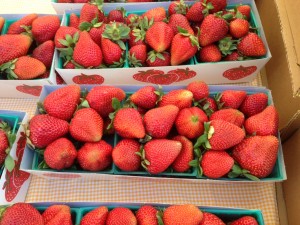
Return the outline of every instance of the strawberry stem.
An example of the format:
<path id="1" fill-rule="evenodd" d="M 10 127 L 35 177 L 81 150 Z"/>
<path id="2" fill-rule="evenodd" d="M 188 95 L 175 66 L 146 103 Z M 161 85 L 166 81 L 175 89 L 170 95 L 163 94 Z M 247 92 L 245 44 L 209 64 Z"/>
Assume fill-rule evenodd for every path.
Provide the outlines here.
<path id="1" fill-rule="evenodd" d="M 228 175 L 229 179 L 230 178 L 245 177 L 251 180 L 256 181 L 260 181 L 260 179 L 253 175 L 248 172 L 250 171 L 241 168 L 237 163 L 235 163 L 232 168 L 232 170 Z"/>

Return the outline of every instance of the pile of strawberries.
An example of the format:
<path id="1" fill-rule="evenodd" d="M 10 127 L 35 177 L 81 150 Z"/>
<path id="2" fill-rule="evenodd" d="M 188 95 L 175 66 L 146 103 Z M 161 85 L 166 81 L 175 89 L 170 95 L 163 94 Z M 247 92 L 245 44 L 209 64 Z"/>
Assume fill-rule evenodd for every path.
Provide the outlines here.
<path id="1" fill-rule="evenodd" d="M 11 168 L 11 162 L 14 160 L 10 157 L 12 156 L 8 156 L 9 153 L 11 148 L 14 143 L 16 136 L 12 131 L 11 128 L 8 123 L 3 120 L 0 119 L 0 167 L 1 169 L 5 162 L 5 168 Z"/>
<path id="2" fill-rule="evenodd" d="M 102 9 L 102 1 L 96 0 L 83 5 L 79 16 L 73 13 L 69 15 L 69 26 L 63 26 L 56 32 L 55 43 L 64 62 L 63 67 L 67 69 L 82 68 L 125 67 L 123 66 L 137 67 L 146 66 L 150 67 L 169 66 L 194 63 L 191 59 L 196 56 L 196 62 L 217 62 L 222 60 L 231 61 L 250 59 L 264 56 L 267 51 L 265 45 L 261 39 L 250 26 L 251 14 L 251 9 L 249 5 L 240 5 L 233 9 L 226 9 L 227 0 L 214 1 L 212 0 L 196 2 L 189 6 L 183 0 L 171 2 L 168 9 L 158 7 L 150 9 L 141 14 L 128 13 L 122 8 L 112 10 L 107 14 Z"/>
<path id="3" fill-rule="evenodd" d="M 228 221 L 232 225 L 258 225 L 257 220 L 251 216 L 239 216 L 233 215 L 233 217 L 238 219 L 231 219 L 227 218 L 224 221 L 216 215 L 212 213 L 203 211 L 191 204 L 186 204 L 184 205 L 172 205 L 165 208 L 164 210 L 155 208 L 154 206 L 148 205 L 141 206 L 136 212 L 126 207 L 116 207 L 110 210 L 105 206 L 101 206 L 89 211 L 80 218 L 80 225 L 113 225 L 117 224 L 136 225 L 157 225 L 161 224 L 168 225 L 210 225 L 214 224 L 219 225 L 225 225 Z M 75 224 L 75 220 L 74 215 L 71 214 L 71 208 L 66 205 L 54 205 L 50 206 L 41 212 L 28 203 L 16 203 L 5 210 L 0 221 L 1 225 L 10 225 L 13 220 L 15 224 L 30 225 L 34 224 L 39 225 L 44 225 L 48 224 L 55 225 L 67 225 L 71 225 Z"/>
<path id="4" fill-rule="evenodd" d="M 213 96 L 209 95 L 209 87 L 203 81 L 196 81 L 189 84 L 186 89 L 176 89 L 164 94 L 161 90 L 151 86 L 145 86 L 133 93 L 125 100 L 126 94 L 122 89 L 110 86 L 95 86 L 81 97 L 80 87 L 76 85 L 65 86 L 50 93 L 40 105 L 40 111 L 47 114 L 35 115 L 31 120 L 29 126 L 29 143 L 39 149 L 46 149 L 42 153 L 47 166 L 57 170 L 65 169 L 75 165 L 84 170 L 93 171 L 102 171 L 111 168 L 112 162 L 119 169 L 129 174 L 133 171 L 142 171 L 142 167 L 152 175 L 162 174 L 167 171 L 180 174 L 184 176 L 192 172 L 192 166 L 198 168 L 198 177 L 203 176 L 214 179 L 226 176 L 233 178 L 241 176 L 254 180 L 270 176 L 276 162 L 279 143 L 277 138 L 278 126 L 278 114 L 274 106 L 268 106 L 268 96 L 264 93 L 258 93 L 247 95 L 246 91 L 232 90 L 227 90 Z M 115 132 L 119 137 L 114 147 L 108 143 L 102 138 L 104 133 L 111 134 Z"/>

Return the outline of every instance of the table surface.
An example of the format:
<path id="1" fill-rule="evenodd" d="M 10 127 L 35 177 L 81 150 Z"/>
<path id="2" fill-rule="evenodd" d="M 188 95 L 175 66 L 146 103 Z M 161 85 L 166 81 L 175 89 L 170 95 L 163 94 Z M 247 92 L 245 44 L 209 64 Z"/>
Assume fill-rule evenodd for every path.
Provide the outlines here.
<path id="1" fill-rule="evenodd" d="M 202 181 L 197 183 L 185 182 L 179 180 L 170 182 L 158 180 L 156 181 L 130 181 L 122 180 L 96 181 L 79 179 L 67 180 L 48 180 L 34 176 L 33 175 L 26 199 L 26 202 L 106 202 L 158 203 L 177 204 L 189 203 L 202 206 L 234 207 L 238 208 L 257 209 L 262 210 L 266 225 L 279 225 L 276 192 L 276 188 L 274 183 L 261 183 L 257 184 L 251 183 L 207 183 Z M 49 0 L 32 0 L 28 1 L 22 0 L 0 0 L 0 14 L 5 14 L 12 13 L 16 14 L 37 13 L 55 13 Z M 0 109 L 4 109 L 26 111 L 31 116 L 34 114 L 36 106 L 36 99 L 6 99 L 0 98 Z M 247 85 L 260 86 L 263 84 L 259 75 L 253 82 L 241 85 Z"/>

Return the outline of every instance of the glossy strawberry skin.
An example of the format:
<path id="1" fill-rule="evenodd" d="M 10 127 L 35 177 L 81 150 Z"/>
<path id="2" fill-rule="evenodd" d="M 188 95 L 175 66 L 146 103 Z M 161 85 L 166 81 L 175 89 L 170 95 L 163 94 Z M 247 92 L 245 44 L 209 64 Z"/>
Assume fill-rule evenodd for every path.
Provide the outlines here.
<path id="1" fill-rule="evenodd" d="M 81 220 L 80 225 L 90 225 L 94 224 L 101 225 L 105 225 L 108 214 L 109 213 L 107 207 L 103 206 L 101 206 L 91 211 L 84 215 L 82 219 Z"/>
<path id="2" fill-rule="evenodd" d="M 190 168 L 189 162 L 193 160 L 194 159 L 193 144 L 189 139 L 183 136 L 177 135 L 179 136 L 175 136 L 172 140 L 178 141 L 182 144 L 182 148 L 180 153 L 172 164 L 171 166 L 174 170 L 175 171 L 179 173 L 183 173 L 189 170 Z"/>
<path id="3" fill-rule="evenodd" d="M 29 14 L 23 17 L 10 25 L 7 31 L 7 34 L 22 34 L 20 33 L 25 32 L 25 29 L 20 26 L 31 26 L 33 21 L 38 17 L 38 15 L 34 13 L 33 14 Z"/>
<path id="4" fill-rule="evenodd" d="M 258 223 L 254 217 L 250 216 L 244 216 L 230 223 L 232 225 L 258 225 Z"/>
<path id="5" fill-rule="evenodd" d="M 243 55 L 245 56 L 254 57 L 260 57 L 266 55 L 267 51 L 266 47 L 263 42 L 262 40 L 257 34 L 253 33 L 248 33 L 247 35 L 243 37 L 237 46 L 238 51 Z"/>
<path id="6" fill-rule="evenodd" d="M 115 225 L 120 224 L 133 225 L 137 225 L 137 221 L 133 213 L 130 209 L 122 207 L 118 207 L 116 208 L 115 208 L 109 212 L 106 222 L 106 225 Z"/>
<path id="7" fill-rule="evenodd" d="M 220 218 L 215 215 L 211 213 L 205 212 L 203 212 L 203 218 L 200 224 L 198 225 L 226 225 Z"/>
<path id="8" fill-rule="evenodd" d="M 252 116 L 261 112 L 267 107 L 268 101 L 268 96 L 264 93 L 254 93 L 256 94 L 249 95 L 248 94 L 240 107 L 240 111 L 241 111 L 248 117 Z"/>
<path id="9" fill-rule="evenodd" d="M 155 107 L 158 99 L 159 98 L 157 94 L 155 94 L 156 89 L 152 86 L 145 86 L 134 93 L 130 96 L 130 100 L 136 105 L 145 109 L 150 109 Z"/>
<path id="10" fill-rule="evenodd" d="M 242 126 L 244 123 L 245 117 L 242 112 L 241 112 L 238 110 L 229 108 L 227 109 L 222 109 L 215 112 L 210 116 L 210 120 L 223 120 L 234 124 L 239 127 L 243 127 Z"/>
<path id="11" fill-rule="evenodd" d="M 58 225 L 71 225 L 73 224 L 71 216 L 71 210 L 69 206 L 65 205 L 50 205 L 42 214 L 44 221 L 45 224 Z"/>
<path id="12" fill-rule="evenodd" d="M 168 105 L 174 105 L 178 107 L 179 109 L 188 108 L 192 106 L 193 93 L 185 89 L 176 89 L 178 90 L 173 90 L 164 95 L 159 103 L 159 105 L 160 107 Z"/>
<path id="13" fill-rule="evenodd" d="M 229 108 L 238 109 L 246 97 L 247 93 L 244 91 L 231 90 L 227 90 L 222 92 L 222 95 L 220 99 L 220 102 L 223 103 L 222 108 Z"/>
<path id="14" fill-rule="evenodd" d="M 60 25 L 60 20 L 58 16 L 52 15 L 49 15 L 45 16 L 39 17 L 32 22 L 32 29 L 31 29 L 33 37 L 38 43 L 42 43 L 49 40 L 53 40 L 55 36 L 57 30 L 59 29 Z"/>
<path id="15" fill-rule="evenodd" d="M 203 99 L 208 97 L 209 95 L 209 88 L 207 84 L 205 82 L 201 81 L 196 81 L 189 83 L 187 87 L 187 90 L 191 91 L 193 94 L 193 96 L 194 100 L 199 101 Z"/>
<path id="16" fill-rule="evenodd" d="M 138 210 L 136 213 L 136 215 L 137 221 L 139 225 L 158 225 L 158 221 L 157 216 L 158 210 L 152 206 L 148 205 L 145 205 L 138 209 Z"/>

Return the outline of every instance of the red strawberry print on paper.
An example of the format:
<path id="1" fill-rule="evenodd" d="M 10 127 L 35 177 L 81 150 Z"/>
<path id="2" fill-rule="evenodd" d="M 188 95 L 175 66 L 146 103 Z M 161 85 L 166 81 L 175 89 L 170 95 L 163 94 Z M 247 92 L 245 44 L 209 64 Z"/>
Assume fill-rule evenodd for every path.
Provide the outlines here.
<path id="1" fill-rule="evenodd" d="M 148 77 L 148 82 L 150 83 L 164 85 L 168 85 L 178 81 L 179 77 L 177 74 L 173 73 L 169 73 L 165 74 L 160 74 L 152 75 Z"/>
<path id="2" fill-rule="evenodd" d="M 226 70 L 223 74 L 224 77 L 230 80 L 236 80 L 241 79 L 250 75 L 254 73 L 257 69 L 257 67 L 255 66 L 243 67 L 245 66 L 238 66 L 240 67 L 233 68 Z"/>
<path id="3" fill-rule="evenodd" d="M 18 90 L 20 92 L 28 94 L 35 96 L 39 96 L 41 92 L 42 88 L 42 86 L 31 86 L 23 84 L 24 85 L 16 86 L 16 90 Z"/>
<path id="4" fill-rule="evenodd" d="M 79 84 L 102 84 L 104 82 L 104 78 L 100 75 L 95 74 L 91 75 L 88 75 L 82 74 L 80 75 L 74 76 L 72 80 L 73 80 L 74 83 Z"/>
<path id="5" fill-rule="evenodd" d="M 143 71 L 139 71 L 139 72 L 133 75 L 133 78 L 138 81 L 145 82 L 149 83 L 148 78 L 149 76 L 158 75 L 164 74 L 164 71 L 151 69 L 149 70 Z"/>
<path id="6" fill-rule="evenodd" d="M 178 78 L 177 82 L 189 79 L 196 76 L 196 72 L 187 67 L 188 68 L 182 69 L 177 69 L 169 71 L 168 73 L 175 74 L 177 74 L 179 76 L 179 80 Z"/>

